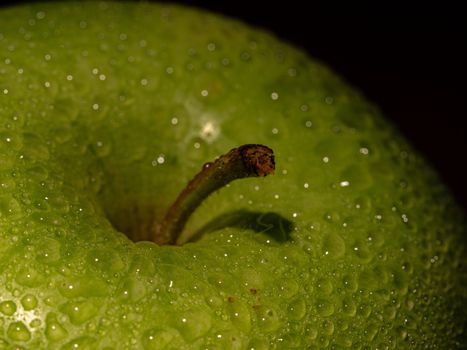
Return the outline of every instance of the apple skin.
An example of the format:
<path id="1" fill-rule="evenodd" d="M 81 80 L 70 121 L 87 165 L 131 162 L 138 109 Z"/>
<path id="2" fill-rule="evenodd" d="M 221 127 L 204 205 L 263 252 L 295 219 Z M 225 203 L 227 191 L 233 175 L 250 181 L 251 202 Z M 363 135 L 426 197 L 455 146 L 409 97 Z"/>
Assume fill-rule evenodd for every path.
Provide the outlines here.
<path id="1" fill-rule="evenodd" d="M 363 97 L 303 53 L 268 35 L 232 20 L 172 5 L 121 3 L 38 3 L 0 10 L 0 348 L 127 349 L 201 349 L 426 348 L 453 349 L 465 347 L 466 309 L 465 218 L 432 170 Z M 244 143 L 263 143 L 274 149 L 278 165 L 274 177 L 238 181 L 207 199 L 191 218 L 184 236 L 196 235 L 197 241 L 180 246 L 158 246 L 148 241 L 148 227 L 163 216 L 165 210 L 204 163 Z"/>

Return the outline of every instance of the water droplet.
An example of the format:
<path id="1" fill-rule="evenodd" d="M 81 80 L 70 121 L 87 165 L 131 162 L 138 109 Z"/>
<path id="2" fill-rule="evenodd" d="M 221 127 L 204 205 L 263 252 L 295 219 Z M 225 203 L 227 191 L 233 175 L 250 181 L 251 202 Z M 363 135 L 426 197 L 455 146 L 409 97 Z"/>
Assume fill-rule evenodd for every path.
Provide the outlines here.
<path id="1" fill-rule="evenodd" d="M 303 298 L 297 298 L 289 304 L 288 309 L 288 314 L 291 319 L 297 321 L 303 319 L 303 318 L 306 314 L 307 308 L 306 309 L 306 304 Z"/>
<path id="2" fill-rule="evenodd" d="M 352 246 L 352 250 L 362 263 L 368 263 L 372 260 L 373 256 L 373 255 L 367 244 L 363 241 L 361 240 L 357 240 Z M 369 242 L 368 239 L 367 242 Z"/>
<path id="3" fill-rule="evenodd" d="M 65 304 L 60 307 L 60 311 L 67 315 L 72 323 L 75 325 L 80 325 L 94 317 L 99 311 L 100 307 L 96 301 L 90 300 L 83 300 L 81 301 L 75 301 L 69 302 Z"/>
<path id="4" fill-rule="evenodd" d="M 123 293 L 122 294 L 123 297 L 134 302 L 138 301 L 145 297 L 147 293 L 147 291 L 146 284 L 141 280 L 137 278 L 128 278 L 124 283 L 122 289 Z"/>
<path id="5" fill-rule="evenodd" d="M 30 340 L 31 336 L 30 332 L 23 322 L 12 322 L 8 328 L 7 333 L 7 334 L 10 339 L 14 341 L 26 341 Z"/>
<path id="6" fill-rule="evenodd" d="M 16 311 L 17 307 L 15 303 L 12 301 L 8 300 L 0 303 L 0 312 L 7 316 L 9 316 L 13 315 Z"/>
<path id="7" fill-rule="evenodd" d="M 30 327 L 33 328 L 37 328 L 41 326 L 42 324 L 42 323 L 41 319 L 36 318 L 32 320 L 29 324 Z"/>
<path id="8" fill-rule="evenodd" d="M 323 255 L 328 256 L 334 258 L 338 258 L 342 257 L 345 253 L 346 246 L 344 241 L 339 235 L 331 233 L 326 236 L 323 241 L 322 248 Z"/>
<path id="9" fill-rule="evenodd" d="M 87 336 L 82 336 L 77 338 L 76 338 L 61 347 L 61 350 L 74 350 L 79 349 L 77 350 L 84 349 L 95 349 L 96 347 L 96 341 L 94 338 Z"/>
<path id="10" fill-rule="evenodd" d="M 366 304 L 361 304 L 358 308 L 357 310 L 358 314 L 365 318 L 369 317 L 372 311 L 371 306 L 370 306 Z"/>
<path id="11" fill-rule="evenodd" d="M 21 298 L 21 303 L 24 309 L 24 310 L 28 311 L 32 310 L 37 307 L 38 302 L 37 298 L 33 295 L 31 294 L 27 294 Z"/>
<path id="12" fill-rule="evenodd" d="M 50 238 L 43 238 L 38 247 L 38 252 L 36 258 L 39 261 L 48 264 L 53 264 L 59 261 L 61 256 L 60 251 L 61 246 L 58 241 Z"/>
<path id="13" fill-rule="evenodd" d="M 347 291 L 353 292 L 357 291 L 358 287 L 358 283 L 356 279 L 353 275 L 345 275 L 342 280 L 344 289 L 349 290 Z"/>
<path id="14" fill-rule="evenodd" d="M 317 285 L 317 292 L 319 292 L 325 295 L 329 295 L 331 294 L 333 290 L 333 286 L 330 280 L 322 278 L 318 280 Z"/>
<path id="15" fill-rule="evenodd" d="M 261 305 L 256 310 L 258 314 L 259 326 L 261 330 L 268 333 L 276 331 L 281 325 L 281 322 L 279 316 L 274 308 Z"/>
<path id="16" fill-rule="evenodd" d="M 330 320 L 325 320 L 321 325 L 321 330 L 323 335 L 331 336 L 334 332 L 335 328 L 334 323 Z"/>
<path id="17" fill-rule="evenodd" d="M 391 321 L 395 319 L 397 312 L 395 307 L 391 306 L 387 306 L 384 310 L 383 315 L 386 320 Z"/>
<path id="18" fill-rule="evenodd" d="M 57 317 L 55 313 L 49 313 L 46 318 L 46 325 L 45 334 L 48 339 L 52 341 L 55 341 L 63 339 L 67 337 L 68 333 L 66 329 L 62 326 Z"/>
<path id="19" fill-rule="evenodd" d="M 248 306 L 240 300 L 233 298 L 234 299 L 229 299 L 230 301 L 228 305 L 230 315 L 230 319 L 237 329 L 243 332 L 248 333 L 251 328 L 251 319 L 250 310 Z"/>
<path id="20" fill-rule="evenodd" d="M 269 342 L 266 340 L 257 338 L 252 340 L 248 343 L 247 349 L 250 350 L 269 350 L 270 348 Z"/>
<path id="21" fill-rule="evenodd" d="M 175 322 L 176 323 L 176 327 L 187 341 L 192 341 L 204 335 L 211 329 L 212 325 L 212 320 L 209 312 L 200 309 L 198 310 L 192 310 L 185 312 L 178 317 Z"/>
<path id="22" fill-rule="evenodd" d="M 322 299 L 318 300 L 316 305 L 318 313 L 322 316 L 325 317 L 331 316 L 334 312 L 335 309 L 333 303 L 329 301 L 326 299 Z"/>
<path id="23" fill-rule="evenodd" d="M 11 149 L 16 150 L 17 150 L 21 149 L 22 145 L 22 139 L 21 135 L 17 134 L 13 134 L 10 132 L 0 132 L 0 146 L 4 145 Z"/>
<path id="24" fill-rule="evenodd" d="M 166 349 L 168 344 L 172 343 L 172 342 L 177 336 L 177 332 L 174 330 L 168 330 L 152 329 L 145 332 L 142 337 L 142 342 L 144 350 L 161 350 Z"/>
<path id="25" fill-rule="evenodd" d="M 159 154 L 152 162 L 151 164 L 154 166 L 161 165 L 165 163 L 165 155 L 163 154 Z"/>
<path id="26" fill-rule="evenodd" d="M 357 307 L 357 306 L 354 301 L 350 298 L 345 298 L 343 301 L 342 307 L 343 313 L 347 315 L 352 317 L 356 315 Z"/>
<path id="27" fill-rule="evenodd" d="M 5 216 L 10 216 L 20 212 L 21 208 L 20 205 L 16 199 L 9 195 L 0 195 L 0 217 Z"/>
<path id="28" fill-rule="evenodd" d="M 19 270 L 16 276 L 16 282 L 20 284 L 21 285 L 29 287 L 36 287 L 44 283 L 44 275 L 39 272 L 31 267 L 26 267 Z"/>
<path id="29" fill-rule="evenodd" d="M 298 284 L 295 280 L 290 279 L 286 279 L 279 283 L 279 295 L 285 298 L 290 298 L 296 295 L 299 289 L 299 285 Z"/>
<path id="30" fill-rule="evenodd" d="M 66 281 L 58 284 L 58 291 L 64 296 L 68 298 L 83 297 L 90 297 L 94 296 L 99 297 L 108 296 L 108 287 L 107 283 L 100 279 L 89 277 L 84 277 Z"/>
<path id="31" fill-rule="evenodd" d="M 308 326 L 305 331 L 307 336 L 310 340 L 314 340 L 316 339 L 318 335 L 318 331 L 315 327 L 311 326 Z"/>

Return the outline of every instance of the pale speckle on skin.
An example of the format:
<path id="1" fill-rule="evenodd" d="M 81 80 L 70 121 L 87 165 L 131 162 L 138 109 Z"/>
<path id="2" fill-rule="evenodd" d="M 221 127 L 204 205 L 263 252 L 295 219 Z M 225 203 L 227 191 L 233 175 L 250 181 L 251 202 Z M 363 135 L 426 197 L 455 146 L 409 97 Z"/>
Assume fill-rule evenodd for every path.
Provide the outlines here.
<path id="1" fill-rule="evenodd" d="M 211 42 L 211 44 L 210 42 L 207 46 L 208 51 L 212 52 L 216 50 L 216 44 Z"/>
<path id="2" fill-rule="evenodd" d="M 276 92 L 272 92 L 271 95 L 271 99 L 274 100 L 274 101 L 279 99 L 279 94 Z"/>
<path id="3" fill-rule="evenodd" d="M 289 68 L 288 71 L 288 75 L 292 77 L 298 76 L 297 75 L 297 70 L 294 68 Z"/>
<path id="4" fill-rule="evenodd" d="M 364 155 L 368 155 L 369 153 L 369 149 L 365 147 L 361 147 L 363 148 L 360 148 L 359 152 Z"/>
<path id="5" fill-rule="evenodd" d="M 45 18 L 46 14 L 44 13 L 46 12 L 40 11 L 36 13 L 36 19 L 40 20 Z"/>

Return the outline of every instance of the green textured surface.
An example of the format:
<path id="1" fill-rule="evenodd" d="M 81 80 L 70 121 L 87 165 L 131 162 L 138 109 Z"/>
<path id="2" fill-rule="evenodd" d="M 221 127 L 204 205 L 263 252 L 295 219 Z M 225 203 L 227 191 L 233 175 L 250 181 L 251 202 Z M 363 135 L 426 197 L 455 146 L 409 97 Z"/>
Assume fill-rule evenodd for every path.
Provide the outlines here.
<path id="1" fill-rule="evenodd" d="M 89 3 L 79 4 L 33 4 L 0 11 L 0 348 L 53 349 L 304 349 L 325 348 L 382 349 L 463 348 L 466 300 L 465 227 L 462 216 L 435 175 L 372 107 L 325 68 L 298 51 L 242 24 L 186 9 L 155 5 Z M 202 230 L 202 239 L 181 247 L 160 247 L 142 240 L 151 216 L 158 217 L 203 163 L 243 143 L 264 143 L 276 150 L 276 176 L 235 182 L 207 200 L 190 221 L 188 233 Z M 136 245 L 113 226 L 134 236 Z"/>

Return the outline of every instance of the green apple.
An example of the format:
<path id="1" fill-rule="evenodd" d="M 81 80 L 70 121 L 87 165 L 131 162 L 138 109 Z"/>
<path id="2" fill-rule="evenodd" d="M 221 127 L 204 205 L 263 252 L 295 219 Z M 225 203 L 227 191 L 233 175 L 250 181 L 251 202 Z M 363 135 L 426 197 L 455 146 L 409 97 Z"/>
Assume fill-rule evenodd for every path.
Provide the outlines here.
<path id="1" fill-rule="evenodd" d="M 312 349 L 317 348 L 388 349 L 465 348 L 467 277 L 465 258 L 465 220 L 437 176 L 370 104 L 321 64 L 269 35 L 232 20 L 178 6 L 134 3 L 68 2 L 14 6 L 0 9 L 0 349 Z M 243 144 L 264 144 L 275 150 L 276 175 L 235 181 L 201 202 L 178 237 L 178 245 L 159 244 L 154 230 L 176 198 L 205 163 Z"/>

